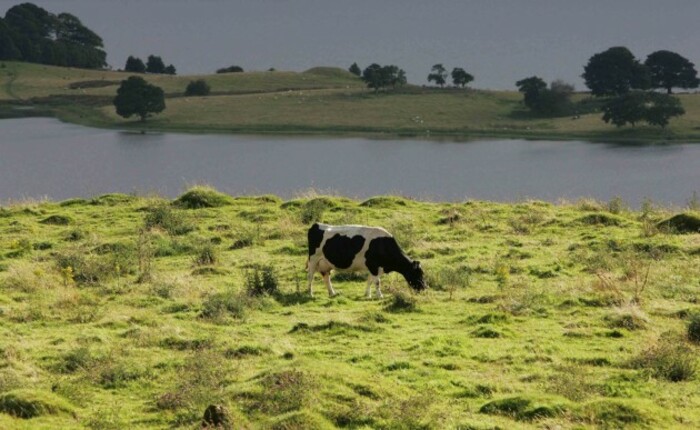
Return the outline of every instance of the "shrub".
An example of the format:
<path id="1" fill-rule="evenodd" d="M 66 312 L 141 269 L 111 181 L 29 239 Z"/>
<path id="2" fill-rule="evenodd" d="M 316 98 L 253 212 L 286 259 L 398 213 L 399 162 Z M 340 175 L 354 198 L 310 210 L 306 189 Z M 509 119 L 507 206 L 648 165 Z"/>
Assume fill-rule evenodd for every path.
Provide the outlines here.
<path id="1" fill-rule="evenodd" d="M 194 259 L 194 264 L 198 266 L 214 265 L 218 262 L 219 258 L 218 250 L 212 245 L 206 244 L 200 249 Z"/>
<path id="2" fill-rule="evenodd" d="M 694 377 L 697 369 L 696 356 L 693 350 L 679 339 L 662 338 L 659 342 L 643 351 L 631 363 L 633 367 L 645 369 L 649 371 L 653 376 L 675 382 L 690 380 Z"/>
<path id="3" fill-rule="evenodd" d="M 130 273 L 134 270 L 135 262 L 135 254 L 131 248 L 124 248 L 114 252 L 102 255 L 79 248 L 59 252 L 54 257 L 59 270 L 66 276 L 79 283 L 88 284 L 94 284 L 102 282 L 115 277 Z"/>
<path id="4" fill-rule="evenodd" d="M 310 200 L 303 205 L 300 215 L 300 219 L 301 223 L 306 224 L 310 224 L 316 222 L 321 222 L 324 212 L 329 208 L 333 206 L 329 199 L 321 198 L 316 198 Z"/>
<path id="5" fill-rule="evenodd" d="M 226 316 L 230 316 L 236 319 L 244 319 L 247 311 L 246 307 L 246 303 L 243 297 L 229 289 L 225 291 L 211 294 L 206 297 L 203 302 L 201 312 L 201 317 L 216 320 Z"/>
<path id="6" fill-rule="evenodd" d="M 246 272 L 245 277 L 246 291 L 249 296 L 253 296 L 272 295 L 278 293 L 279 289 L 278 281 L 274 269 L 271 265 L 265 265 L 263 266 L 256 266 Z"/>
<path id="7" fill-rule="evenodd" d="M 219 192 L 211 187 L 203 186 L 196 186 L 191 188 L 186 192 L 175 200 L 173 204 L 186 209 L 195 209 L 220 207 L 230 205 L 233 203 L 233 198 L 230 196 Z"/>
<path id="8" fill-rule="evenodd" d="M 183 214 L 175 211 L 169 206 L 165 204 L 158 204 L 147 209 L 148 212 L 145 218 L 144 223 L 145 228 L 148 230 L 155 228 L 160 228 L 172 235 L 184 235 L 194 230 L 194 226 L 189 223 Z"/>
<path id="9" fill-rule="evenodd" d="M 245 71 L 242 67 L 235 65 L 233 65 L 228 67 L 217 69 L 216 72 L 217 74 L 230 73 L 240 73 Z"/>
<path id="10" fill-rule="evenodd" d="M 190 81 L 186 88 L 185 92 L 185 96 L 206 96 L 210 94 L 210 86 L 204 80 L 200 79 L 201 80 Z"/>
<path id="11" fill-rule="evenodd" d="M 629 330 L 636 330 L 645 329 L 649 322 L 648 318 L 641 309 L 635 306 L 627 306 L 625 307 L 619 307 L 615 309 L 613 314 L 606 316 L 606 320 L 611 328 L 623 328 Z"/>

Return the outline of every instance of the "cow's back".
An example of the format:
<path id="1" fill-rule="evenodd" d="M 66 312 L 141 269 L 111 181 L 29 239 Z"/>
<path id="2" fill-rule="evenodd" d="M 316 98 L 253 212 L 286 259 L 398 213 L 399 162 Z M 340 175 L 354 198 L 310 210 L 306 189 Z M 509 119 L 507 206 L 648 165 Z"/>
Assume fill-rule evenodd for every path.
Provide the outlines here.
<path id="1" fill-rule="evenodd" d="M 359 270 L 366 269 L 365 255 L 373 239 L 393 236 L 383 228 L 359 225 L 331 225 L 316 223 L 308 230 L 309 248 L 309 258 L 313 257 L 326 260 L 332 264 L 333 268 L 344 270 Z"/>

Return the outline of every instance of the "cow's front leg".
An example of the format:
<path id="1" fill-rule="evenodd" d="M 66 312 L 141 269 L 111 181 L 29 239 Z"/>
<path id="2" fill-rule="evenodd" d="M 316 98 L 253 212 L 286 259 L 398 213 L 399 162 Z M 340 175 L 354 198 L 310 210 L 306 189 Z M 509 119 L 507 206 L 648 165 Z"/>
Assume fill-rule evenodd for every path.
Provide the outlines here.
<path id="1" fill-rule="evenodd" d="M 327 287 L 329 296 L 333 297 L 337 294 L 334 290 L 331 283 L 330 276 L 330 272 L 324 272 L 323 274 L 322 272 L 323 279 Z"/>

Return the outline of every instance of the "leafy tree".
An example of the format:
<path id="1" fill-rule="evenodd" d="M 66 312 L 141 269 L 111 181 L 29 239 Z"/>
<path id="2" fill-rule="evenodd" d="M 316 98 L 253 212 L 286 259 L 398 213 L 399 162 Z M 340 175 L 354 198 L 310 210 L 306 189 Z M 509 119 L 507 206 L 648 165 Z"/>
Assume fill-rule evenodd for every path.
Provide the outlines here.
<path id="1" fill-rule="evenodd" d="M 574 86 L 559 80 L 553 81 L 548 89 L 544 80 L 536 76 L 533 76 L 516 82 L 520 92 L 524 93 L 524 104 L 532 111 L 540 115 L 555 116 L 568 114 L 571 110 L 571 106 L 570 97 L 574 90 Z"/>
<path id="2" fill-rule="evenodd" d="M 221 68 L 217 70 L 216 71 L 217 74 L 228 73 L 237 73 L 244 72 L 244 69 L 239 66 L 233 65 L 225 68 Z"/>
<path id="3" fill-rule="evenodd" d="M 667 94 L 662 94 L 654 92 L 635 91 L 616 97 L 610 100 L 603 105 L 603 120 L 607 123 L 611 123 L 619 127 L 629 124 L 634 125 L 639 122 L 644 121 L 651 125 L 657 125 L 664 128 L 672 117 L 683 115 L 685 111 L 678 99 Z"/>
<path id="4" fill-rule="evenodd" d="M 362 72 L 360 68 L 355 61 L 349 68 L 349 72 L 359 77 L 360 75 L 361 77 Z"/>
<path id="5" fill-rule="evenodd" d="M 672 94 L 672 88 L 697 88 L 700 84 L 694 64 L 682 56 L 674 52 L 662 50 L 651 53 L 647 58 L 644 64 L 649 70 L 651 77 L 651 88 L 662 88 L 666 89 L 668 94 Z"/>
<path id="6" fill-rule="evenodd" d="M 607 50 L 592 56 L 584 68 L 583 77 L 587 86 L 595 96 L 615 96 L 627 93 L 633 89 L 647 89 L 650 84 L 650 77 L 648 69 L 638 61 L 626 47 L 612 47 Z"/>
<path id="7" fill-rule="evenodd" d="M 192 81 L 187 85 L 185 93 L 186 96 L 207 96 L 210 92 L 210 87 L 205 81 L 200 79 L 201 80 Z"/>
<path id="8" fill-rule="evenodd" d="M 48 64 L 86 68 L 103 68 L 106 64 L 106 54 L 103 49 L 102 39 L 92 31 L 83 25 L 79 19 L 73 15 L 66 13 L 62 13 L 57 16 L 31 3 L 23 3 L 13 7 L 8 10 L 0 27 L 0 59 L 17 59 L 30 62 L 36 62 Z"/>
<path id="9" fill-rule="evenodd" d="M 451 75 L 454 86 L 460 86 L 463 88 L 469 83 L 474 80 L 474 76 L 468 73 L 461 68 L 453 68 Z"/>
<path id="10" fill-rule="evenodd" d="M 176 75 L 176 68 L 173 66 L 175 65 L 169 64 L 164 70 L 164 74 L 175 75 Z"/>
<path id="11" fill-rule="evenodd" d="M 442 88 L 446 82 L 446 81 L 448 75 L 446 70 L 442 64 L 436 64 L 431 68 L 431 72 L 426 79 L 430 82 L 433 81 Z"/>
<path id="12" fill-rule="evenodd" d="M 377 63 L 373 63 L 364 70 L 362 74 L 362 80 L 366 83 L 369 88 L 373 88 L 375 91 L 388 86 L 395 87 L 404 85 L 407 81 L 406 80 L 405 71 L 394 65 L 381 66 Z"/>
<path id="13" fill-rule="evenodd" d="M 146 66 L 140 58 L 129 56 L 127 60 L 125 65 L 124 70 L 128 72 L 141 73 L 146 73 Z"/>
<path id="14" fill-rule="evenodd" d="M 123 81 L 117 91 L 117 95 L 113 101 L 117 114 L 125 118 L 129 118 L 133 115 L 139 116 L 142 121 L 153 114 L 162 112 L 165 108 L 164 92 L 161 88 L 146 82 L 143 78 L 136 76 L 131 76 Z"/>
<path id="15" fill-rule="evenodd" d="M 146 73 L 161 74 L 165 73 L 166 67 L 161 57 L 153 55 L 149 55 L 146 64 Z"/>

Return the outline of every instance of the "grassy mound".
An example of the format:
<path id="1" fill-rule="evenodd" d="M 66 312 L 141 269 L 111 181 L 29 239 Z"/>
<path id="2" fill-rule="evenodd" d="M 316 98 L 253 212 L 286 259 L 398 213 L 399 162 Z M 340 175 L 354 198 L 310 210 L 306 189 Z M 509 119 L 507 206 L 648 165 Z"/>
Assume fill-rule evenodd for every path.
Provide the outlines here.
<path id="1" fill-rule="evenodd" d="M 332 424 L 320 415 L 306 410 L 301 410 L 282 415 L 277 418 L 270 424 L 269 428 L 273 430 L 300 430 L 313 429 L 322 430 L 335 428 Z"/>
<path id="2" fill-rule="evenodd" d="M 621 218 L 617 216 L 608 214 L 600 213 L 595 213 L 586 215 L 578 219 L 578 222 L 588 225 L 618 226 L 624 225 L 625 221 Z"/>
<path id="3" fill-rule="evenodd" d="M 40 223 L 48 225 L 68 225 L 73 222 L 72 218 L 64 215 L 52 215 L 40 221 Z"/>
<path id="4" fill-rule="evenodd" d="M 494 400 L 485 404 L 480 408 L 479 412 L 487 414 L 500 415 L 508 416 L 520 421 L 529 421 L 544 418 L 555 417 L 563 414 L 568 408 L 566 400 L 554 398 L 544 398 L 521 395 Z"/>
<path id="5" fill-rule="evenodd" d="M 31 418 L 45 415 L 70 414 L 74 414 L 74 408 L 65 400 L 52 393 L 26 389 L 18 389 L 0 395 L 0 412 L 21 418 Z"/>
<path id="6" fill-rule="evenodd" d="M 649 411 L 643 409 L 631 402 L 622 400 L 603 399 L 590 402 L 582 406 L 575 414 L 580 420 L 594 425 L 602 429 L 613 429 L 626 428 L 633 425 L 645 427 L 653 422 L 652 417 L 656 415 L 657 411 Z"/>
<path id="7" fill-rule="evenodd" d="M 657 227 L 662 230 L 674 233 L 681 234 L 700 233 L 700 217 L 686 213 L 682 213 L 673 216 L 657 224 Z"/>
<path id="8" fill-rule="evenodd" d="M 180 207 L 188 209 L 215 208 L 230 205 L 234 202 L 233 198 L 212 188 L 203 186 L 196 186 L 191 188 L 186 192 L 175 200 L 174 204 Z"/>
<path id="9" fill-rule="evenodd" d="M 379 196 L 370 198 L 361 203 L 360 206 L 364 207 L 383 208 L 390 208 L 403 207 L 407 206 L 407 200 L 403 198 L 399 197 L 391 196 Z"/>

